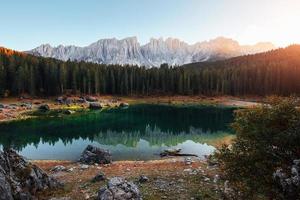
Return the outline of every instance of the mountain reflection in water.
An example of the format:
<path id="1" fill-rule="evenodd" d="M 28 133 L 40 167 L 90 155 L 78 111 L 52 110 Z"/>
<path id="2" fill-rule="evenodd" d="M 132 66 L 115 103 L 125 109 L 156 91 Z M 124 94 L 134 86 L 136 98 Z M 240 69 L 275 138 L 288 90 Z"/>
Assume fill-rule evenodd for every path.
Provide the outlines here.
<path id="1" fill-rule="evenodd" d="M 114 160 L 147 160 L 157 158 L 160 151 L 167 148 L 181 148 L 184 153 L 190 153 L 202 156 L 212 153 L 215 149 L 210 144 L 230 134 L 228 125 L 232 120 L 233 109 L 229 108 L 204 106 L 176 106 L 154 105 L 135 105 L 125 109 L 114 109 L 81 113 L 69 116 L 51 118 L 49 117 L 38 118 L 15 122 L 0 124 L 0 145 L 3 147 L 12 147 L 18 150 L 23 155 L 31 159 L 64 159 L 73 160 L 77 159 L 81 152 L 89 143 L 110 150 Z"/>

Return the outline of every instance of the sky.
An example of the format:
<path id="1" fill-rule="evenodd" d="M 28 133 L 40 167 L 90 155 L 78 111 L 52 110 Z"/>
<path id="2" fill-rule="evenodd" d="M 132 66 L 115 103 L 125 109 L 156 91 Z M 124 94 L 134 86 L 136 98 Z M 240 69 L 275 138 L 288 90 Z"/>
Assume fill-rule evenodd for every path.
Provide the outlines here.
<path id="1" fill-rule="evenodd" d="M 215 38 L 221 36 L 232 38 L 243 44 L 252 44 L 264 41 L 272 42 L 277 46 L 286 46 L 290 44 L 300 43 L 300 0 L 23 0 L 0 0 L 0 46 L 20 50 L 28 50 L 46 43 L 55 46 L 60 44 L 69 45 L 86 46 L 100 39 L 107 38 L 116 38 L 121 39 L 127 37 L 136 36 L 141 44 L 147 43 L 150 38 L 169 37 L 178 38 L 190 44 Z"/>

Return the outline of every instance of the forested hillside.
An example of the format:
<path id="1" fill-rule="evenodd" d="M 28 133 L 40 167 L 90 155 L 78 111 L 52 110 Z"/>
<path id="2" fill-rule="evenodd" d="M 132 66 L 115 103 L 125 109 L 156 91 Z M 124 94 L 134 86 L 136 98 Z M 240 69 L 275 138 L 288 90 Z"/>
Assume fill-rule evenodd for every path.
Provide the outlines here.
<path id="1" fill-rule="evenodd" d="M 143 67 L 133 66 L 105 65 L 81 62 L 73 62 L 69 61 L 65 62 L 49 58 L 37 57 L 2 48 L 0 48 L 0 96 L 14 96 L 26 93 L 33 95 L 59 95 L 67 92 L 71 93 L 126 95 L 143 95 L 162 94 L 171 95 L 175 94 L 186 95 L 266 95 L 274 94 L 287 95 L 300 92 L 300 45 L 294 45 L 284 49 L 280 49 L 260 54 L 238 57 L 223 61 L 206 63 L 196 63 L 179 67 L 170 67 L 167 65 L 163 65 L 159 68 L 155 68 L 147 69 Z"/>

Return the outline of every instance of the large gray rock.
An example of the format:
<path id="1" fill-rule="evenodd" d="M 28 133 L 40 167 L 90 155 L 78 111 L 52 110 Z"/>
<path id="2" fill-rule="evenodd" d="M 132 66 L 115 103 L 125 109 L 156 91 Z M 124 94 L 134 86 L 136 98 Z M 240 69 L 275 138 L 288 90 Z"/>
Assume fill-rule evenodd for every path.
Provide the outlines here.
<path id="1" fill-rule="evenodd" d="M 56 100 L 58 103 L 63 104 L 64 102 L 64 97 L 62 96 L 58 97 L 57 96 Z"/>
<path id="2" fill-rule="evenodd" d="M 0 200 L 5 199 L 9 200 L 12 199 L 33 199 L 36 192 L 51 188 L 56 188 L 62 186 L 59 182 L 53 178 L 48 176 L 45 172 L 35 165 L 28 162 L 21 156 L 17 154 L 13 149 L 7 149 L 3 152 L 0 151 Z"/>
<path id="3" fill-rule="evenodd" d="M 87 100 L 85 101 L 92 102 L 97 102 L 98 100 L 96 97 L 88 96 L 84 98 Z"/>
<path id="4" fill-rule="evenodd" d="M 0 170 L 0 196 L 0 200 L 13 200 L 13 198 L 10 184 L 9 183 L 4 175 L 3 171 L 4 171 L 1 167 Z"/>
<path id="5" fill-rule="evenodd" d="M 97 147 L 91 146 L 93 145 L 88 145 L 81 155 L 80 159 L 78 160 L 82 163 L 87 164 L 96 164 L 94 163 L 103 164 L 108 164 L 112 162 L 112 160 L 110 152 L 106 150 Z"/>
<path id="6" fill-rule="evenodd" d="M 300 160 L 294 160 L 292 166 L 290 167 L 290 171 L 285 171 L 282 169 L 278 169 L 273 175 L 274 179 L 279 187 L 281 192 L 282 192 L 282 198 L 285 199 L 299 199 L 300 197 Z"/>
<path id="7" fill-rule="evenodd" d="M 110 179 L 106 187 L 101 188 L 98 194 L 97 200 L 140 200 L 142 199 L 138 187 L 133 183 L 128 181 L 121 177 L 115 177 L 111 179 Z"/>
<path id="8" fill-rule="evenodd" d="M 24 102 L 20 104 L 20 106 L 29 110 L 32 109 L 32 103 Z"/>

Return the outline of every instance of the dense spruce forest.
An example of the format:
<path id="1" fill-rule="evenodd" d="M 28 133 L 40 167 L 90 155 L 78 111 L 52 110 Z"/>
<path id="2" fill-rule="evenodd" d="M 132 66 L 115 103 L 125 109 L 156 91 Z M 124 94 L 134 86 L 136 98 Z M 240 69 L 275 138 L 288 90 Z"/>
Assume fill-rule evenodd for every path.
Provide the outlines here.
<path id="1" fill-rule="evenodd" d="M 257 54 L 238 57 L 222 61 L 202 63 L 195 63 L 179 67 L 172 67 L 164 64 L 159 68 L 152 68 L 148 69 L 144 67 L 132 66 L 108 65 L 69 61 L 65 62 L 50 58 L 38 57 L 15 51 L 4 48 L 0 48 L 0 96 L 15 96 L 23 94 L 29 94 L 33 96 L 50 96 L 68 93 L 81 94 L 100 94 L 123 95 L 197 95 L 267 95 L 274 94 L 281 95 L 300 94 L 300 45 L 293 45 L 283 49 L 279 49 L 264 53 Z"/>

